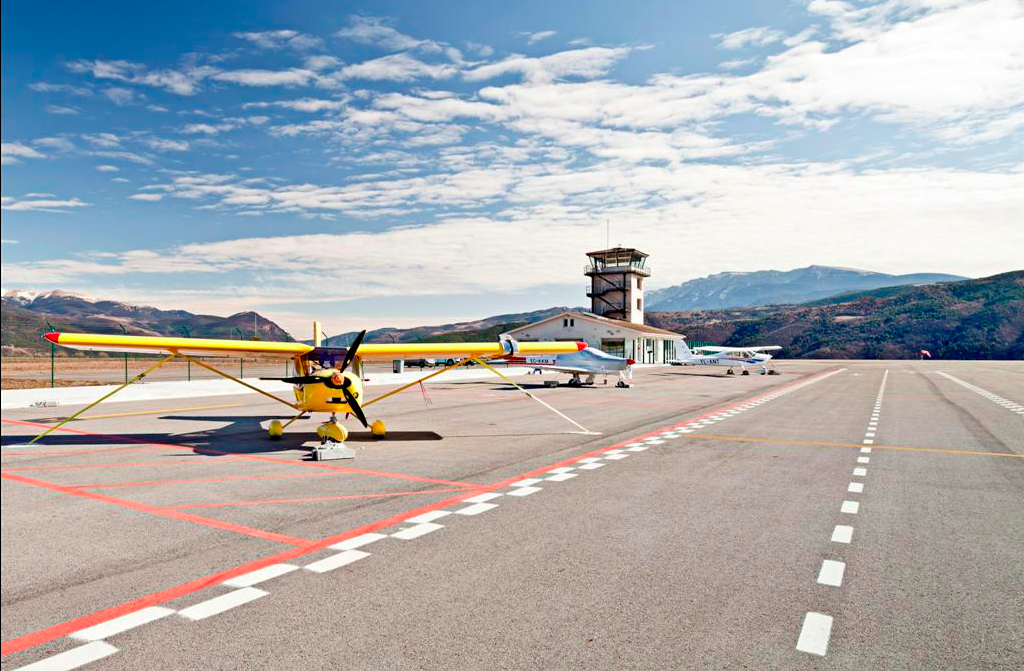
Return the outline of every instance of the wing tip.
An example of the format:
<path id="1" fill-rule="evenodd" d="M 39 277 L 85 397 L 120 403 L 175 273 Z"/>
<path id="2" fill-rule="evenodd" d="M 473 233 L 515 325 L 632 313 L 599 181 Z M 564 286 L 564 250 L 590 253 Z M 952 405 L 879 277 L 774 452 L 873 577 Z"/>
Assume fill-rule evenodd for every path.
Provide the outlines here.
<path id="1" fill-rule="evenodd" d="M 577 350 L 577 351 L 581 351 L 585 349 L 588 345 L 586 342 L 578 341 L 576 342 Z"/>
<path id="2" fill-rule="evenodd" d="M 59 344 L 59 341 L 61 334 L 60 332 L 51 332 L 43 334 L 43 338 L 55 344 Z"/>

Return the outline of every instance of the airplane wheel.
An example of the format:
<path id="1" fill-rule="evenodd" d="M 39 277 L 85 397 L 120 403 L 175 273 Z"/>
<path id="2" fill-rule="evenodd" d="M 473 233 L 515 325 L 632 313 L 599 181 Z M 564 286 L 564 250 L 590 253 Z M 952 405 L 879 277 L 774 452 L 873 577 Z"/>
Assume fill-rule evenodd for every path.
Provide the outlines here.
<path id="1" fill-rule="evenodd" d="M 768 373 L 768 375 L 780 375 L 774 370 L 770 370 Z"/>
<path id="2" fill-rule="evenodd" d="M 345 441 L 348 436 L 348 431 L 343 425 L 333 422 L 328 422 L 320 425 L 317 429 L 317 435 L 322 439 L 340 443 Z"/>
<path id="3" fill-rule="evenodd" d="M 728 375 L 733 375 L 735 374 L 733 370 L 732 369 L 730 369 L 726 371 Z"/>
<path id="4" fill-rule="evenodd" d="M 273 420 L 270 424 L 268 428 L 268 435 L 271 440 L 278 440 L 282 437 L 283 433 L 283 427 L 282 423 L 278 420 Z"/>
<path id="5" fill-rule="evenodd" d="M 381 438 L 385 437 L 385 423 L 380 420 L 375 420 L 371 425 L 371 432 L 374 437 Z"/>
<path id="6" fill-rule="evenodd" d="M 748 375 L 749 375 L 749 371 L 744 370 L 741 374 L 745 376 Z"/>

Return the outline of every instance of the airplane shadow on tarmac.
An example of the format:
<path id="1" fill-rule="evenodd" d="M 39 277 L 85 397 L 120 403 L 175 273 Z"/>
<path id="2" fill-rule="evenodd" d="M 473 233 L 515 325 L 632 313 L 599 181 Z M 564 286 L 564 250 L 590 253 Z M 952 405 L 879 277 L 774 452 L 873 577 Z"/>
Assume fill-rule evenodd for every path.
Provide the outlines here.
<path id="1" fill-rule="evenodd" d="M 54 432 L 36 443 L 31 447 L 95 446 L 100 447 L 154 444 L 162 446 L 178 446 L 191 450 L 192 454 L 209 457 L 230 456 L 234 454 L 253 454 L 279 452 L 293 450 L 304 452 L 311 450 L 302 443 L 318 440 L 313 427 L 285 433 L 280 440 L 271 441 L 261 423 L 275 419 L 287 421 L 291 416 L 199 416 L 157 415 L 156 419 L 228 423 L 222 427 L 179 433 L 170 430 L 166 433 L 122 434 L 95 433 L 85 434 Z M 377 438 L 368 431 L 352 431 L 345 443 L 377 443 L 443 440 L 443 436 L 431 431 L 389 431 L 385 438 Z M 34 435 L 3 435 L 0 439 L 2 446 L 27 444 Z M 67 428 L 87 430 L 88 422 L 69 422 Z M 161 456 L 183 456 L 171 449 Z M 56 423 L 59 419 L 47 418 L 39 422 Z"/>

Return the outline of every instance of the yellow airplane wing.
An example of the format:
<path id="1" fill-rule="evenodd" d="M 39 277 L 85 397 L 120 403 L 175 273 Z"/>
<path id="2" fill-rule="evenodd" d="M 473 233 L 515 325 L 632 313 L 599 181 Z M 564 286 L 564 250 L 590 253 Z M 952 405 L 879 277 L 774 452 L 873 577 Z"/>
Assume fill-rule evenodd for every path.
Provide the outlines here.
<path id="1" fill-rule="evenodd" d="M 291 359 L 315 351 L 313 346 L 297 343 L 171 337 L 73 333 L 56 332 L 44 334 L 45 338 L 54 344 L 80 350 L 115 352 L 165 354 L 177 353 L 192 356 L 219 356 L 228 357 L 253 356 Z M 358 357 L 364 359 L 386 360 L 412 358 L 434 358 L 438 359 L 506 356 L 510 354 L 500 342 L 461 342 L 457 343 L 420 343 L 364 344 L 358 348 Z M 546 355 L 576 352 L 586 347 L 586 343 L 570 341 L 561 342 L 524 342 L 519 344 L 519 355 Z M 323 348 L 337 351 L 345 348 Z"/>
<path id="2" fill-rule="evenodd" d="M 406 343 L 384 344 L 362 344 L 358 349 L 358 356 L 363 359 L 388 360 L 414 358 L 452 359 L 477 357 L 508 356 L 509 353 L 500 342 L 454 342 L 450 343 Z M 558 342 L 518 342 L 519 355 L 545 355 L 577 352 L 585 348 L 586 343 L 572 341 Z"/>
<path id="3" fill-rule="evenodd" d="M 226 357 L 255 356 L 291 359 L 315 350 L 312 346 L 300 343 L 249 341 L 242 340 L 118 335 L 55 332 L 44 334 L 45 338 L 55 344 L 75 349 L 95 351 L 164 354 L 183 354 L 191 356 L 222 356 Z"/>

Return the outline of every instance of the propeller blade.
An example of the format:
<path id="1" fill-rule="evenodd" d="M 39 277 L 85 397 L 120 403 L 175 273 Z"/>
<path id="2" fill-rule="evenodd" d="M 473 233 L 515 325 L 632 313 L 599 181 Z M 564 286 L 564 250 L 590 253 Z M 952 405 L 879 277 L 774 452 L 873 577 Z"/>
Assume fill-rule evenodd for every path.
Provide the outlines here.
<path id="1" fill-rule="evenodd" d="M 369 425 L 361 408 L 356 399 L 349 390 L 348 385 L 344 385 L 341 389 L 347 403 L 353 412 L 365 428 L 369 428 Z"/>
<path id="2" fill-rule="evenodd" d="M 292 384 L 299 385 L 319 383 L 325 382 L 325 378 L 309 375 L 304 376 L 286 377 L 261 377 L 260 380 L 265 380 L 280 381 Z"/>
<path id="3" fill-rule="evenodd" d="M 359 347 L 367 331 L 364 329 L 357 335 L 352 344 L 346 351 L 345 359 L 339 369 L 340 371 L 344 372 L 351 363 L 354 358 Z"/>

